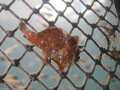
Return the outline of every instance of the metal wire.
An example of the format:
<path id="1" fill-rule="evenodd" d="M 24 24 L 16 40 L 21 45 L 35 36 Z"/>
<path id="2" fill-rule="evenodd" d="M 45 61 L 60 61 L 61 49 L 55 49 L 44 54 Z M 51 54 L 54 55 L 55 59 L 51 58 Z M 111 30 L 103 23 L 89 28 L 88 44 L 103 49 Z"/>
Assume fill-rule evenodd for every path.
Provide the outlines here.
<path id="1" fill-rule="evenodd" d="M 63 17 L 72 27 L 70 31 L 70 35 L 74 30 L 74 28 L 76 28 L 87 38 L 84 45 L 79 45 L 79 48 L 81 52 L 83 52 L 89 56 L 94 63 L 92 70 L 89 72 L 85 71 L 79 64 L 76 64 L 76 66 L 80 71 L 84 73 L 85 77 L 84 82 L 82 86 L 77 86 L 67 75 L 70 69 L 70 67 L 68 67 L 67 71 L 64 73 L 60 73 L 51 63 L 50 66 L 59 76 L 60 77 L 58 81 L 57 82 L 56 86 L 49 88 L 42 80 L 38 78 L 38 75 L 40 75 L 42 70 L 46 67 L 46 64 L 44 63 L 42 64 L 37 72 L 32 74 L 25 70 L 20 61 L 21 61 L 26 54 L 27 52 L 31 52 L 35 54 L 39 59 L 42 59 L 42 55 L 41 57 L 33 48 L 33 46 L 26 44 L 25 44 L 18 38 L 14 35 L 17 30 L 18 30 L 18 26 L 12 30 L 7 30 L 1 25 L 0 24 L 0 28 L 5 35 L 3 37 L 0 42 L 0 46 L 2 45 L 7 38 L 8 37 L 15 40 L 24 47 L 25 50 L 19 58 L 13 59 L 9 58 L 1 48 L 0 50 L 0 54 L 10 63 L 3 74 L 0 75 L 0 84 L 4 84 L 9 90 L 13 90 L 14 88 L 11 87 L 4 79 L 7 75 L 13 66 L 21 70 L 29 79 L 29 80 L 24 88 L 24 90 L 27 90 L 30 86 L 31 83 L 35 81 L 39 83 L 41 85 L 47 90 L 57 90 L 59 87 L 61 82 L 66 79 L 74 88 L 76 90 L 84 90 L 84 89 L 86 86 L 88 80 L 91 79 L 97 84 L 104 90 L 110 90 L 109 88 L 112 78 L 114 78 L 118 80 L 120 83 L 120 77 L 116 75 L 116 71 L 118 67 L 119 65 L 120 67 L 120 50 L 115 49 L 115 47 L 112 51 L 110 48 L 111 48 L 110 32 L 107 34 L 101 29 L 106 27 L 102 26 L 100 26 L 97 24 L 101 21 L 100 20 L 107 22 L 112 28 L 113 29 L 107 28 L 105 29 L 111 31 L 113 36 L 114 36 L 113 33 L 117 31 L 118 32 L 120 33 L 120 30 L 118 29 L 119 25 L 119 21 L 116 25 L 114 25 L 105 18 L 108 12 L 112 14 L 113 16 L 117 18 L 116 14 L 111 10 L 112 5 L 114 5 L 114 2 L 111 0 L 111 4 L 108 6 L 107 7 L 102 4 L 99 0 L 93 0 L 91 5 L 89 5 L 85 4 L 84 0 L 79 0 L 86 8 L 83 13 L 79 13 L 72 4 L 74 0 L 71 0 L 71 2 L 67 2 L 63 0 L 62 0 L 66 5 L 65 10 L 63 11 L 59 11 L 48 1 L 50 0 L 42 0 L 42 3 L 40 7 L 38 8 L 34 8 L 29 5 L 27 1 L 23 0 L 20 0 L 32 11 L 28 18 L 24 19 L 20 17 L 10 8 L 10 7 L 15 4 L 13 3 L 17 0 L 13 0 L 7 5 L 3 3 L 0 3 L 1 9 L 0 7 L 0 12 L 1 14 L 4 9 L 7 13 L 8 12 L 14 16 L 14 17 L 20 21 L 23 21 L 27 23 L 27 24 L 32 30 L 37 31 L 32 25 L 30 25 L 28 21 L 29 21 L 34 14 L 36 14 L 39 16 L 48 23 L 49 27 L 56 26 L 55 24 L 58 20 L 58 17 Z M 40 10 L 44 7 L 42 6 L 46 4 L 47 4 L 51 6 L 57 14 L 57 16 L 54 21 L 48 21 L 45 17 L 45 16 L 40 13 Z M 96 66 L 100 66 L 109 76 L 108 80 L 106 84 L 103 84 L 93 76 Z M 94 31 L 96 28 L 105 36 L 107 43 L 107 47 L 105 48 L 101 46 L 94 40 L 93 35 Z M 94 58 L 94 56 L 92 56 L 92 54 L 87 51 L 86 46 L 89 41 L 92 41 L 100 51 L 100 55 L 98 59 Z M 103 54 L 107 55 L 110 58 L 115 62 L 114 70 L 109 70 L 101 63 Z M 74 10 L 75 14 L 79 16 L 77 22 L 73 22 L 65 16 L 66 8 L 70 7 Z M 90 23 L 84 16 L 87 11 L 90 10 L 99 18 L 97 22 L 95 23 Z M 92 29 L 92 33 L 90 34 L 88 34 L 78 25 L 81 19 L 83 19 Z M 95 2 L 99 3 L 103 9 L 104 8 L 106 10 L 104 14 L 105 15 L 99 15 L 92 7 Z"/>

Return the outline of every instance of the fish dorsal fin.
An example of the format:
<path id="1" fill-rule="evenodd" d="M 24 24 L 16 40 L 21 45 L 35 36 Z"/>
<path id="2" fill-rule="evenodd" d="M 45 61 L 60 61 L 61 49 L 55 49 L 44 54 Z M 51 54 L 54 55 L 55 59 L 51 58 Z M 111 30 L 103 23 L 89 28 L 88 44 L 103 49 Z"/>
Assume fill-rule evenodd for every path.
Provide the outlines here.
<path id="1" fill-rule="evenodd" d="M 78 44 L 79 41 L 79 37 L 77 36 L 73 36 L 73 37 Z"/>
<path id="2" fill-rule="evenodd" d="M 18 28 L 22 31 L 20 32 L 25 33 L 27 30 L 28 32 L 28 29 L 25 23 L 24 22 L 20 22 Z"/>

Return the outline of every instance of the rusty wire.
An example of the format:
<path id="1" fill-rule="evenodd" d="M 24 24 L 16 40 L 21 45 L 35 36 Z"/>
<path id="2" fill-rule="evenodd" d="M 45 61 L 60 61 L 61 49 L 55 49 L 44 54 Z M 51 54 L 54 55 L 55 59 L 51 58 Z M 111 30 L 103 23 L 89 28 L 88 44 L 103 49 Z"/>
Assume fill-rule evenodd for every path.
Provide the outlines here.
<path id="1" fill-rule="evenodd" d="M 33 8 L 24 0 L 20 0 L 32 11 L 28 18 L 24 19 L 25 18 L 20 18 L 10 7 L 13 5 L 16 0 L 12 0 L 8 5 L 1 3 L 0 2 L 1 9 L 0 7 L 0 12 L 1 14 L 4 9 L 7 12 L 11 13 L 14 17 L 20 21 L 24 21 L 32 30 L 37 31 L 33 26 L 28 23 L 28 22 L 34 14 L 36 14 L 38 15 L 48 23 L 49 27 L 56 26 L 55 23 L 57 22 L 58 18 L 58 17 L 62 17 L 67 20 L 66 21 L 70 23 L 72 27 L 70 31 L 70 35 L 75 27 L 76 28 L 87 38 L 84 45 L 79 45 L 80 51 L 83 52 L 89 56 L 94 63 L 92 70 L 89 72 L 85 71 L 79 64 L 76 64 L 76 66 L 79 70 L 83 72 L 85 76 L 84 82 L 82 86 L 77 86 L 67 75 L 70 69 L 70 65 L 68 68 L 66 72 L 64 73 L 60 73 L 51 63 L 50 66 L 59 76 L 59 80 L 57 82 L 56 86 L 50 88 L 38 78 L 38 75 L 40 75 L 42 70 L 43 70 L 46 65 L 45 63 L 42 64 L 37 72 L 32 74 L 25 70 L 20 61 L 21 61 L 27 52 L 32 52 L 40 59 L 42 59 L 42 57 L 34 50 L 32 45 L 25 44 L 21 41 L 14 35 L 17 30 L 18 30 L 18 26 L 12 30 L 5 30 L 3 26 L 0 25 L 0 28 L 5 35 L 3 37 L 0 42 L 0 46 L 2 45 L 7 38 L 7 37 L 11 38 L 15 40 L 24 47 L 25 50 L 20 57 L 16 59 L 12 59 L 7 56 L 4 51 L 0 48 L 0 53 L 6 60 L 10 62 L 10 63 L 3 74 L 0 75 L 0 84 L 4 84 L 9 90 L 13 90 L 13 88 L 3 79 L 5 78 L 12 67 L 16 67 L 22 71 L 29 79 L 24 88 L 24 90 L 27 90 L 32 82 L 36 81 L 37 82 L 41 85 L 47 90 L 57 90 L 59 87 L 61 82 L 65 79 L 73 86 L 75 90 L 84 90 L 85 87 L 88 80 L 91 79 L 96 83 L 104 90 L 109 90 L 110 81 L 114 78 L 118 80 L 120 83 L 120 77 L 115 74 L 117 68 L 120 64 L 120 57 L 119 55 L 120 51 L 115 49 L 114 50 L 110 50 L 111 42 L 109 39 L 108 35 L 98 26 L 99 21 L 102 20 L 106 22 L 112 27 L 114 33 L 115 31 L 120 32 L 119 28 L 118 30 L 119 25 L 119 21 L 116 25 L 114 25 L 106 19 L 105 18 L 107 13 L 110 12 L 113 16 L 117 18 L 116 14 L 110 9 L 114 4 L 112 0 L 111 3 L 112 4 L 108 7 L 104 6 L 102 3 L 97 0 L 93 0 L 91 5 L 88 5 L 83 2 L 85 1 L 79 0 L 79 2 L 86 6 L 86 10 L 85 9 L 83 13 L 76 12 L 78 11 L 70 4 L 72 4 L 74 0 L 70 1 L 72 2 L 67 2 L 63 0 L 62 0 L 66 5 L 66 7 L 64 11 L 62 12 L 57 10 L 49 1 L 50 0 L 42 0 L 42 3 L 40 7 L 36 9 L 37 8 Z M 49 21 L 39 12 L 42 8 L 44 4 L 49 4 L 55 11 L 58 14 L 55 20 L 56 21 Z M 93 76 L 96 66 L 100 66 L 105 72 L 107 72 L 110 77 L 109 76 L 108 80 L 106 84 L 103 84 L 100 82 Z M 105 36 L 107 43 L 107 48 L 102 47 L 95 41 L 93 37 L 93 33 L 96 28 Z M 96 46 L 97 46 L 100 51 L 100 55 L 98 59 L 94 58 L 86 49 L 87 42 L 91 40 Z M 114 70 L 110 71 L 112 70 L 105 69 L 107 68 L 101 63 L 103 54 L 107 55 L 109 57 L 116 63 L 114 67 Z M 77 21 L 78 22 L 73 22 L 64 15 L 65 12 L 68 7 L 71 7 L 74 11 L 79 17 Z M 99 17 L 99 20 L 95 23 L 90 23 L 84 16 L 84 15 L 87 11 L 87 10 L 91 10 L 93 13 Z M 92 32 L 91 34 L 87 34 L 78 24 L 81 19 L 82 19 L 92 28 Z M 103 8 L 106 10 L 104 14 L 105 15 L 100 15 L 93 9 L 92 8 L 93 3 L 97 2 L 101 5 L 102 9 Z M 110 54 L 112 53 L 116 53 L 114 55 Z M 116 55 L 117 55 L 118 53 L 118 57 L 113 56 Z"/>

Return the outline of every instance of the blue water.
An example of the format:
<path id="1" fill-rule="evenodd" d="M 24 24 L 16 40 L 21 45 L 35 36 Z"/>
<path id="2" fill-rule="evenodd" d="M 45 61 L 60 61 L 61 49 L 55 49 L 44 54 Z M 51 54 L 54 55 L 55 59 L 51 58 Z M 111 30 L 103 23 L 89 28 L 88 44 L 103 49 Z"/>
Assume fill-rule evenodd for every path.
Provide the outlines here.
<path id="1" fill-rule="evenodd" d="M 30 73 L 34 73 L 37 72 L 40 67 L 41 67 L 42 63 L 32 52 L 27 52 L 27 53 L 21 61 L 21 64 L 24 69 Z M 0 14 L 0 26 L 1 24 L 3 28 L 7 30 L 11 30 L 15 28 L 18 24 L 20 22 L 11 15 L 8 11 L 4 11 L 4 9 Z M 0 47 L 0 50 L 1 48 L 4 52 L 8 47 L 10 47 L 16 44 L 19 46 L 13 50 L 15 51 L 8 57 L 11 58 L 19 58 L 25 50 L 23 46 L 17 42 L 12 38 L 7 38 L 4 42 Z M 67 76 L 78 86 L 82 86 L 84 82 L 85 78 L 84 72 L 80 71 L 75 65 L 71 67 L 69 72 Z M 48 86 L 46 87 L 51 87 L 55 86 L 59 78 L 58 74 L 55 73 L 53 69 L 47 66 L 42 70 L 42 73 L 46 74 L 48 77 L 41 80 Z M 105 78 L 110 76 L 99 66 L 96 66 L 95 70 L 92 76 L 97 79 L 100 83 L 104 84 L 107 83 L 108 79 Z M 19 81 L 20 81 L 25 85 L 27 84 L 25 83 L 29 80 L 27 76 L 21 71 L 17 68 L 16 67 L 12 67 L 9 72 L 8 74 L 11 74 L 17 76 Z M 99 48 L 90 40 L 87 44 L 85 49 L 95 58 L 97 59 L 100 54 Z M 81 52 L 80 57 L 84 59 L 89 65 L 89 69 L 82 65 L 79 61 L 78 64 L 86 71 L 92 71 L 91 69 L 94 64 L 94 63 L 91 59 L 85 52 Z M 58 20 L 55 25 L 64 29 L 68 31 L 66 32 L 70 32 L 71 27 L 72 28 L 71 24 L 66 21 L 63 17 L 59 17 Z M 93 35 L 93 39 L 101 46 L 106 48 L 107 47 L 107 43 L 105 42 L 102 43 L 103 39 L 104 41 L 104 36 L 97 37 L 98 35 L 102 35 L 100 31 L 97 29 L 95 29 Z M 102 90 L 102 88 L 91 79 L 88 79 L 85 89 L 86 90 Z M 42 20 L 41 18 L 36 15 L 35 14 L 29 22 L 37 31 L 40 31 L 45 28 L 37 22 L 35 20 L 36 18 L 40 20 Z M 92 30 L 90 26 L 86 24 L 84 20 L 82 19 L 80 19 L 80 21 L 78 25 L 86 34 L 91 34 Z M 58 90 L 75 90 L 70 83 L 66 80 L 62 80 L 62 82 L 61 82 Z M 116 79 L 114 77 L 112 81 L 111 79 L 110 90 L 119 90 L 120 88 L 120 82 Z M 86 41 L 86 36 L 82 41 L 81 39 L 83 34 L 76 28 L 75 28 L 71 34 L 72 35 L 78 35 L 80 39 L 79 44 L 80 45 L 84 45 Z M 91 23 L 95 23 L 98 19 L 96 15 L 94 15 L 89 9 L 88 13 L 89 14 L 84 17 Z M 113 70 L 116 63 L 112 60 L 110 60 L 107 58 L 103 58 L 102 60 L 102 64 L 105 64 L 111 66 L 111 69 L 108 70 Z M 0 61 L 0 74 L 3 74 L 5 71 L 7 67 L 9 62 L 6 60 L 2 61 Z M 22 37 L 22 34 L 18 29 L 16 33 L 15 31 L 15 36 L 21 41 L 25 44 L 30 44 L 26 39 Z M 41 85 L 36 82 L 32 82 L 30 86 L 31 87 L 35 88 L 37 90 L 45 90 Z M 108 15 L 107 18 L 112 23 L 116 24 L 117 19 L 116 18 L 111 16 L 112 15 Z M 28 12 L 24 15 L 20 14 L 23 13 L 19 11 L 18 13 L 16 12 L 20 17 L 25 17 L 29 16 L 29 11 L 26 10 L 29 8 L 25 7 L 26 8 L 28 8 L 24 10 Z M 76 22 L 78 17 L 72 18 L 72 14 L 70 14 L 67 16 L 71 21 L 72 22 Z M 22 8 L 23 4 L 21 1 L 16 1 L 14 5 L 11 8 L 15 10 L 15 4 L 16 6 L 19 2 L 21 6 L 18 10 Z M 118 65 L 117 69 L 115 74 L 120 78 L 120 70 L 119 72 L 120 66 Z M 3 38 L 4 34 L 0 28 L 0 40 Z M 35 50 L 41 55 L 41 50 L 38 50 L 40 49 L 36 47 L 32 48 Z M 119 45 L 118 41 L 117 39 L 114 45 L 120 48 Z M 5 87 L 5 86 L 1 84 L 0 85 L 0 89 L 6 88 Z M 57 77 L 57 80 L 51 80 L 51 77 Z M 53 62 L 52 63 L 57 69 L 57 65 Z M 106 6 L 110 4 L 109 3 L 105 3 Z M 99 14 L 101 15 L 102 14 L 102 10 Z M 110 8 L 114 10 L 114 7 Z M 30 4 L 34 6 L 34 5 L 30 3 Z M 118 32 L 115 33 L 119 34 Z M 37 2 L 38 1 L 34 2 L 37 3 Z"/>

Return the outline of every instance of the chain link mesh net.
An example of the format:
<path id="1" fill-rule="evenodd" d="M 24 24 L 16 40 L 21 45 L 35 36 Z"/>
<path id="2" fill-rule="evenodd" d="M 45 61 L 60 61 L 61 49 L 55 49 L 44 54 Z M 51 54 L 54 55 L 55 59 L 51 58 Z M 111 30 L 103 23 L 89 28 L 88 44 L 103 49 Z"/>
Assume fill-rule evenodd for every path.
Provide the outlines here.
<path id="1" fill-rule="evenodd" d="M 94 89 L 103 90 L 119 90 L 120 88 L 120 49 L 119 42 L 120 38 L 119 31 L 120 33 L 119 26 L 119 22 L 117 18 L 114 2 L 111 0 L 57 0 L 33 0 L 35 1 L 29 0 L 10 0 L 6 1 L 2 0 L 4 1 L 0 1 L 0 55 L 1 53 L 0 60 L 1 58 L 0 65 L 0 87 L 4 88 L 0 90 L 8 89 L 11 90 L 34 90 L 32 89 L 41 90 L 96 90 Z M 41 62 L 42 55 L 40 50 L 29 43 L 26 39 L 22 37 L 22 33 L 18 29 L 18 25 L 20 21 L 26 22 L 30 29 L 34 31 L 40 31 L 44 29 L 49 26 L 50 27 L 56 26 L 64 29 L 72 35 L 78 35 L 80 39 L 79 44 L 80 56 L 80 60 L 73 66 L 68 67 L 64 73 L 60 73 L 56 68 L 56 64 L 52 61 L 49 67 L 44 63 Z M 15 79 L 15 76 L 17 76 L 18 80 Z"/>

